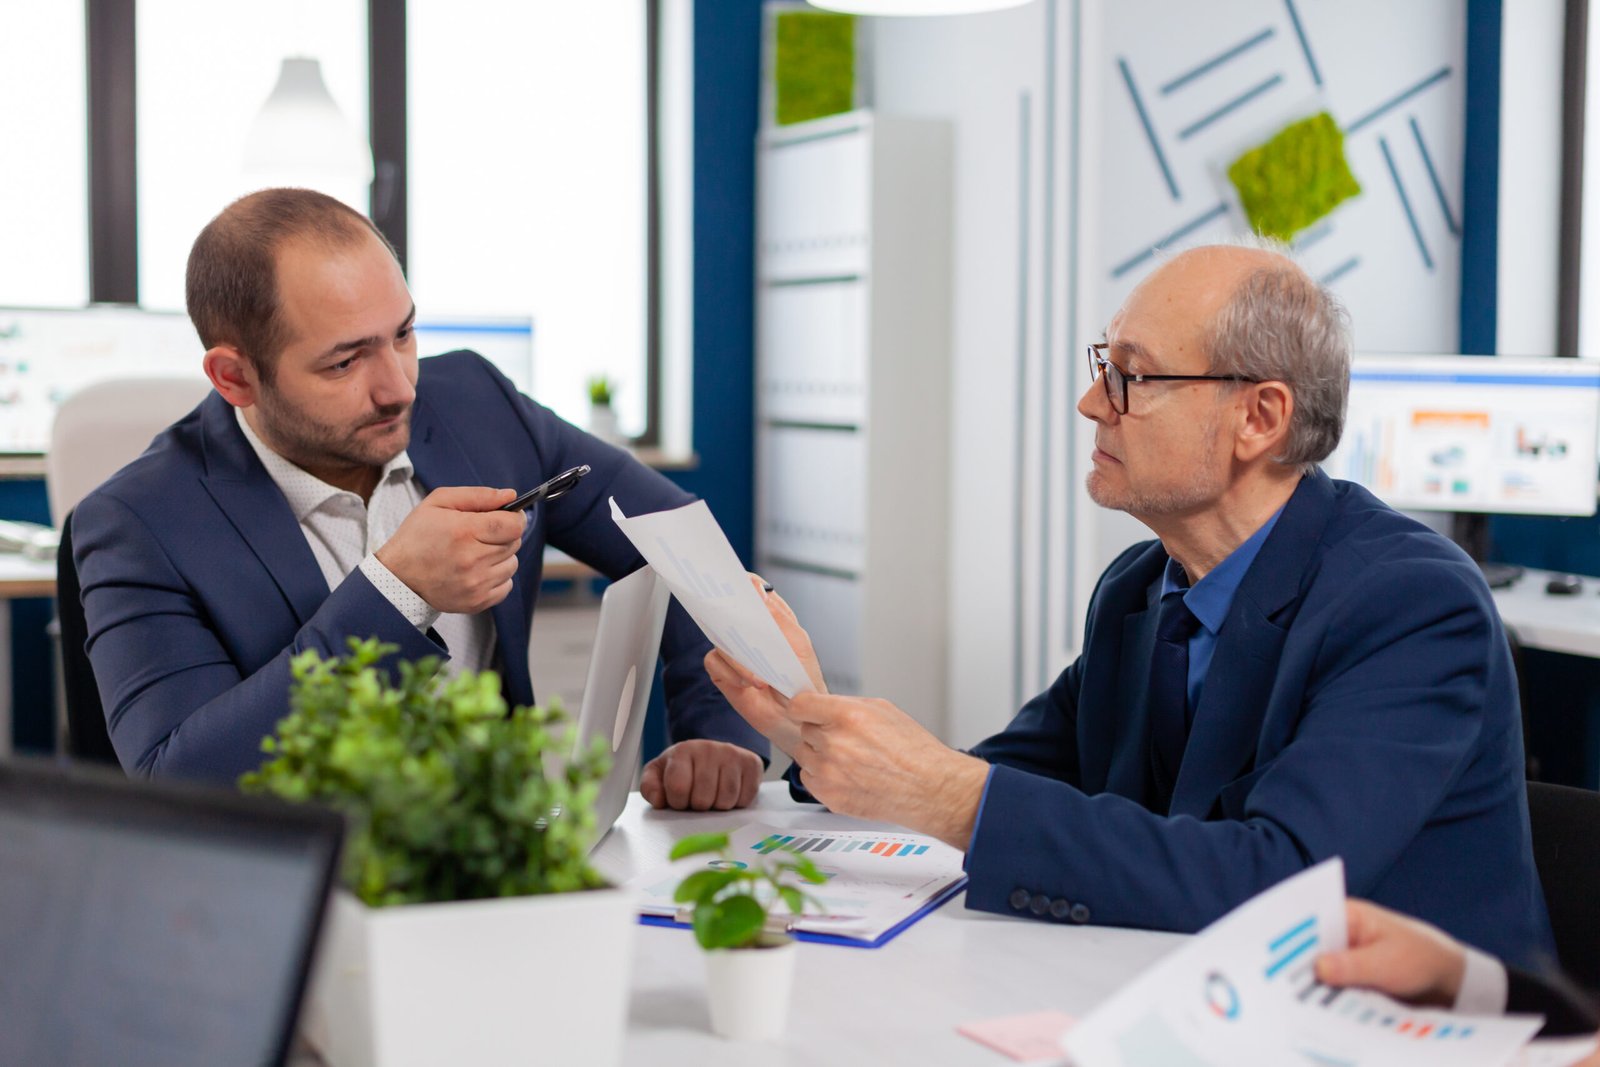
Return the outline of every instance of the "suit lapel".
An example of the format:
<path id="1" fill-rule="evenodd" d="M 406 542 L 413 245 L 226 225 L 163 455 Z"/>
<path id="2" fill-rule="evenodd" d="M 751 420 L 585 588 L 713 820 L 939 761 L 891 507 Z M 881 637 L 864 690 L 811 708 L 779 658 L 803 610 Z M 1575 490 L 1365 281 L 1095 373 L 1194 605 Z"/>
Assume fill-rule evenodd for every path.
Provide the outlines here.
<path id="1" fill-rule="evenodd" d="M 262 466 L 238 426 L 233 407 L 214 392 L 201 404 L 206 471 L 203 482 L 208 492 L 278 586 L 302 625 L 309 621 L 329 594 L 327 583 L 301 529 L 281 492 Z"/>
<path id="2" fill-rule="evenodd" d="M 1148 804 L 1152 793 L 1150 758 L 1149 688 L 1150 672 L 1159 617 L 1158 604 L 1160 584 L 1158 579 L 1150 585 L 1146 609 L 1125 615 L 1122 627 L 1122 655 L 1114 698 L 1119 706 L 1117 734 L 1104 788 L 1110 792 Z"/>
<path id="3" fill-rule="evenodd" d="M 441 487 L 489 485 L 493 483 L 482 474 L 456 437 L 423 398 L 419 390 L 413 416 L 411 441 L 408 450 L 418 479 L 426 493 Z M 512 703 L 531 703 L 533 695 L 528 665 L 528 612 L 524 608 L 525 581 L 514 581 L 509 595 L 490 611 L 495 626 L 499 665 L 505 698 Z M 537 547 L 531 540 L 525 540 L 522 550 L 525 566 L 527 553 Z"/>
<path id="4" fill-rule="evenodd" d="M 1240 585 L 1217 642 L 1174 792 L 1171 812 L 1206 819 L 1223 787 L 1247 769 L 1254 757 L 1287 632 L 1311 577 L 1310 566 L 1334 507 L 1332 481 L 1320 469 L 1302 479 Z"/>

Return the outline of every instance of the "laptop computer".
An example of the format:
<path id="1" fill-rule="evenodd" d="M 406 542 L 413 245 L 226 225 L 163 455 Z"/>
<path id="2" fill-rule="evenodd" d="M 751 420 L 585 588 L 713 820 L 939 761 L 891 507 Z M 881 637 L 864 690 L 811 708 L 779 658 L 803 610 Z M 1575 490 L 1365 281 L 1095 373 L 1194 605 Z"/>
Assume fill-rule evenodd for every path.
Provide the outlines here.
<path id="1" fill-rule="evenodd" d="M 112 773 L 14 761 L 0 764 L 0 1021 L 0 1063 L 158 1065 L 285 1064 L 342 841 L 343 820 L 331 811 L 193 786 L 130 781 Z"/>
<path id="2" fill-rule="evenodd" d="M 603 738 L 612 755 L 612 768 L 600 786 L 594 807 L 595 821 L 591 851 L 607 833 L 626 805 L 638 768 L 644 722 L 653 684 L 670 590 L 647 565 L 608 586 L 602 597 L 597 632 L 576 724 L 574 752 L 585 750 L 596 737 Z"/>

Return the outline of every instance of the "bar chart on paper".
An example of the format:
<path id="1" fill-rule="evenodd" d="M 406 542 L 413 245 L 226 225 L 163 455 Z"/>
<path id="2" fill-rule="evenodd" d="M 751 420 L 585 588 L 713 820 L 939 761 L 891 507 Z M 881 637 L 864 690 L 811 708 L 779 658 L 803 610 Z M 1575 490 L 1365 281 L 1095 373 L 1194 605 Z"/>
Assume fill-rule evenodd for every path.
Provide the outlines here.
<path id="1" fill-rule="evenodd" d="M 1347 945 L 1343 865 L 1335 858 L 1283 881 L 1221 918 L 1086 1016 L 1062 1040 L 1078 1067 L 1233 1067 L 1244 1064 L 1300 1065 L 1304 1067 L 1481 1067 L 1507 1064 L 1538 1028 L 1540 1019 L 1519 1016 L 1479 1017 L 1411 1007 L 1375 993 L 1328 987 L 1315 978 L 1315 960 L 1323 953 Z"/>
<path id="2" fill-rule="evenodd" d="M 681 880 L 698 868 L 748 867 L 783 850 L 811 861 L 824 878 L 821 884 L 804 886 L 808 901 L 806 914 L 788 918 L 792 931 L 816 941 L 877 946 L 919 917 L 954 895 L 966 881 L 960 851 L 925 835 L 867 830 L 780 829 L 762 824 L 747 824 L 729 835 L 730 858 L 693 856 L 639 875 L 628 885 L 641 895 L 640 911 L 646 916 L 687 920 L 672 894 Z"/>
<path id="3" fill-rule="evenodd" d="M 813 855 L 829 852 L 844 853 L 857 852 L 882 858 L 922 855 L 929 851 L 930 845 L 913 838 L 884 835 L 870 836 L 820 835 L 782 835 L 774 834 L 751 845 L 749 850 L 765 855 L 784 848 L 796 853 L 809 852 Z"/>

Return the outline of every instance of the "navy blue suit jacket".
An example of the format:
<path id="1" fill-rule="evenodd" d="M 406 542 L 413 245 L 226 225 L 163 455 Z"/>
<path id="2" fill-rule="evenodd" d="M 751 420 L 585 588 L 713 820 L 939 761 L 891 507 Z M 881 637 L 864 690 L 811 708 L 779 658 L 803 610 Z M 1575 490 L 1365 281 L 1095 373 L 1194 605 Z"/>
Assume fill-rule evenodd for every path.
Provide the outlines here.
<path id="1" fill-rule="evenodd" d="M 1508 645 L 1487 587 L 1474 563 L 1446 539 L 1390 509 L 1360 487 L 1318 473 L 1303 478 L 1243 580 L 1218 640 L 1167 815 L 1152 813 L 1146 701 L 1161 573 L 1168 558 L 1158 541 L 1135 545 L 1106 569 L 1091 601 L 1082 655 L 1049 688 L 1022 708 L 1007 729 L 973 749 L 995 765 L 968 853 L 968 905 L 979 909 L 1193 932 L 1284 877 L 1333 855 L 1344 857 L 1349 892 L 1425 920 L 1513 964 L 1535 965 L 1555 954 L 1531 849 L 1518 700 Z"/>
<path id="2" fill-rule="evenodd" d="M 399 645 L 401 659 L 447 654 L 447 650 L 411 625 L 357 568 L 331 592 L 292 511 L 239 429 L 233 408 L 214 392 L 186 417 L 158 436 L 147 451 L 83 500 L 74 513 L 75 554 L 88 630 L 87 646 L 117 754 L 127 771 L 229 782 L 261 763 L 260 742 L 286 713 L 290 657 L 310 647 L 326 656 L 345 653 L 347 636 L 374 637 Z M 492 610 L 504 693 L 512 704 L 532 704 L 535 689 L 527 665 L 529 630 L 547 542 L 615 579 L 645 562 L 612 521 L 606 499 L 614 495 L 629 515 L 679 507 L 695 499 L 623 452 L 584 433 L 518 392 L 493 366 L 475 354 L 462 352 L 421 360 L 408 454 L 424 490 L 465 484 L 527 489 L 579 463 L 594 468 L 572 493 L 537 507 L 520 549 L 513 591 Z M 765 755 L 767 743 L 729 707 L 705 674 L 701 661 L 711 645 L 674 601 L 661 644 L 671 737 L 726 739 Z"/>

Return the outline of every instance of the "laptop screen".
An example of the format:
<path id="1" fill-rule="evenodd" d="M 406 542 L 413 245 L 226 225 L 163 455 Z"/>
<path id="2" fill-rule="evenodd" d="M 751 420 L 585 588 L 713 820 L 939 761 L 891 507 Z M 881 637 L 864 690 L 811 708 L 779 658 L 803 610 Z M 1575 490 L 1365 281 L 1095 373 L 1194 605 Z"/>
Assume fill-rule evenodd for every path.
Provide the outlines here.
<path id="1" fill-rule="evenodd" d="M 336 857 L 341 827 L 335 815 L 207 791 L 63 776 L 34 768 L 0 767 L 0 1020 L 0 1063 L 273 1064 L 286 1057 Z"/>

